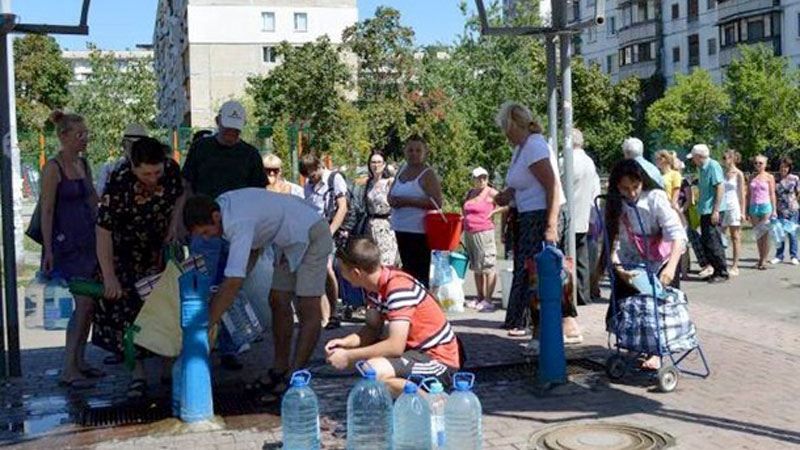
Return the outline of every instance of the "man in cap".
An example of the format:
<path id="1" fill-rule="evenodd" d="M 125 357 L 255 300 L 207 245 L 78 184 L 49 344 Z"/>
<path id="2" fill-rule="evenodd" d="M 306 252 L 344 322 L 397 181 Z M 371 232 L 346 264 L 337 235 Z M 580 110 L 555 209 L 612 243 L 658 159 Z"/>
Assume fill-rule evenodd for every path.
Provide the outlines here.
<path id="1" fill-rule="evenodd" d="M 218 128 L 215 134 L 199 139 L 192 144 L 187 154 L 182 173 L 185 181 L 187 197 L 192 194 L 200 194 L 215 199 L 226 192 L 251 187 L 265 189 L 267 182 L 259 152 L 255 147 L 241 140 L 241 133 L 246 122 L 246 113 L 244 108 L 239 102 L 231 100 L 222 105 L 215 120 Z M 192 254 L 204 255 L 207 267 L 217 267 L 216 261 L 227 259 L 228 246 L 219 236 L 208 239 L 192 237 L 190 247 Z M 233 371 L 243 368 L 236 358 L 236 351 L 227 332 L 223 329 L 218 340 L 222 366 Z M 177 206 L 182 209 L 182 204 Z"/>
<path id="2" fill-rule="evenodd" d="M 725 256 L 725 252 L 722 242 L 722 235 L 719 227 L 722 222 L 727 207 L 723 201 L 724 193 L 724 173 L 719 163 L 710 158 L 710 150 L 706 144 L 696 144 L 686 158 L 693 162 L 697 168 L 699 197 L 697 207 L 701 222 L 701 242 L 704 255 L 714 270 L 704 279 L 711 283 L 725 281 L 729 278 Z"/>
<path id="3" fill-rule="evenodd" d="M 131 149 L 134 142 L 143 137 L 148 137 L 146 129 L 140 123 L 131 123 L 125 129 L 121 143 L 122 150 L 122 155 L 114 161 L 108 161 L 101 166 L 97 177 L 96 192 L 102 197 L 105 187 L 113 172 L 117 169 L 129 158 Z"/>

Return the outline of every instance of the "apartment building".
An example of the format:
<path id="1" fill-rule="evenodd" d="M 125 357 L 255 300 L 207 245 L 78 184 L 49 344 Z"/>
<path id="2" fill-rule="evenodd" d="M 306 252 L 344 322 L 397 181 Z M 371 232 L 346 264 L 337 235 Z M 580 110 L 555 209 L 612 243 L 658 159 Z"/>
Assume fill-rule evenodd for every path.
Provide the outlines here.
<path id="1" fill-rule="evenodd" d="M 91 51 L 87 50 L 77 51 L 72 51 L 66 50 L 62 52 L 62 56 L 71 66 L 73 73 L 73 79 L 70 84 L 75 85 L 83 84 L 91 76 L 92 72 L 90 57 Z M 150 60 L 153 56 L 152 50 L 126 50 L 124 51 L 112 51 L 103 53 L 111 53 L 116 61 L 118 67 L 123 70 L 131 63 L 138 60 Z"/>
<path id="2" fill-rule="evenodd" d="M 772 47 L 777 55 L 788 57 L 794 65 L 800 64 L 800 0 L 606 0 L 606 23 L 602 26 L 584 30 L 575 40 L 575 51 L 583 56 L 586 63 L 598 65 L 616 81 L 631 76 L 645 79 L 657 74 L 663 75 L 668 85 L 673 83 L 675 74 L 685 74 L 698 67 L 708 70 L 717 81 L 721 80 L 725 69 L 739 53 L 737 46 L 763 43 Z M 572 0 L 571 17 L 583 20 L 592 17 L 595 12 L 595 0 Z"/>
<path id="3" fill-rule="evenodd" d="M 281 63 L 274 50 L 284 41 L 297 46 L 327 35 L 334 44 L 341 43 L 344 29 L 356 23 L 358 19 L 356 0 L 159 0 L 153 40 L 156 72 L 159 78 L 159 123 L 165 126 L 187 125 L 204 127 L 212 126 L 218 107 L 226 100 L 244 96 L 248 76 L 267 73 Z"/>

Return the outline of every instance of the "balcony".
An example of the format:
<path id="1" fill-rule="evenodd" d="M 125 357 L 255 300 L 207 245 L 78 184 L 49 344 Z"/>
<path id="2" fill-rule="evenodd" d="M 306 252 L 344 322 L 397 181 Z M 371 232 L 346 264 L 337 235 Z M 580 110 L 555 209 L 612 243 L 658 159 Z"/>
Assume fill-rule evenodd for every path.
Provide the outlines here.
<path id="1" fill-rule="evenodd" d="M 780 0 L 730 0 L 717 3 L 717 11 L 718 23 L 723 23 L 735 19 L 759 13 L 773 11 L 777 11 L 781 9 Z"/>
<path id="2" fill-rule="evenodd" d="M 618 72 L 618 76 L 620 80 L 633 76 L 639 79 L 648 79 L 656 73 L 656 62 L 653 60 L 641 62 L 627 65 L 619 67 Z"/>
<path id="3" fill-rule="evenodd" d="M 726 67 L 735 59 L 741 55 L 741 46 L 748 45 L 764 44 L 771 45 L 776 55 L 782 55 L 781 46 L 781 35 L 774 36 L 765 38 L 755 41 L 740 42 L 738 45 L 732 45 L 721 47 L 719 51 L 719 65 L 722 67 Z"/>
<path id="4" fill-rule="evenodd" d="M 656 27 L 657 21 L 655 20 L 649 20 L 647 21 L 639 22 L 620 29 L 618 32 L 618 38 L 619 46 L 622 47 L 635 42 L 652 40 L 657 37 Z"/>

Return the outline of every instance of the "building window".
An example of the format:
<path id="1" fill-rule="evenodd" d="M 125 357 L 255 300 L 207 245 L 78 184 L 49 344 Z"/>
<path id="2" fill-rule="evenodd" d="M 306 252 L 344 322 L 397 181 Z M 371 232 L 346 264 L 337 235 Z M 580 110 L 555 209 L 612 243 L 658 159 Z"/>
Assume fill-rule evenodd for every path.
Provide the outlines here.
<path id="1" fill-rule="evenodd" d="M 800 13 L 798 13 L 798 37 L 800 37 Z"/>
<path id="2" fill-rule="evenodd" d="M 578 21 L 581 19 L 580 4 L 580 0 L 573 0 L 572 5 L 572 17 L 573 21 Z"/>
<path id="3" fill-rule="evenodd" d="M 649 1 L 639 1 L 637 4 L 637 22 L 644 22 L 650 19 L 649 7 L 648 9 Z"/>
<path id="4" fill-rule="evenodd" d="M 688 63 L 689 67 L 696 66 L 700 65 L 700 59 L 699 36 L 696 34 L 688 36 L 688 48 L 689 58 Z"/>
<path id="5" fill-rule="evenodd" d="M 607 55 L 606 60 L 607 69 L 607 73 L 610 74 L 613 72 L 614 68 L 614 56 L 612 53 L 611 55 Z"/>
<path id="6" fill-rule="evenodd" d="M 263 46 L 262 49 L 262 59 L 264 63 L 276 63 L 277 59 L 276 48 L 271 46 Z"/>
<path id="7" fill-rule="evenodd" d="M 687 21 L 691 22 L 697 20 L 699 15 L 699 0 L 688 0 L 687 17 Z"/>
<path id="8" fill-rule="evenodd" d="M 735 45 L 737 40 L 736 37 L 736 27 L 735 23 L 733 24 L 729 24 L 723 27 L 723 39 L 722 46 L 725 47 Z"/>
<path id="9" fill-rule="evenodd" d="M 714 9 L 716 5 L 716 0 L 707 0 L 707 9 L 710 10 Z"/>
<path id="10" fill-rule="evenodd" d="M 679 4 L 675 3 L 677 4 L 673 4 L 671 8 L 671 14 L 672 20 L 677 20 L 679 17 Z"/>
<path id="11" fill-rule="evenodd" d="M 672 52 L 672 57 L 673 63 L 677 63 L 680 62 L 680 48 L 678 47 L 673 47 Z"/>
<path id="12" fill-rule="evenodd" d="M 715 38 L 710 38 L 712 39 L 708 39 L 707 43 L 708 47 L 708 55 L 715 55 L 717 52 L 717 43 Z"/>
<path id="13" fill-rule="evenodd" d="M 299 32 L 308 32 L 308 22 L 307 13 L 294 13 L 294 31 Z"/>
<path id="14" fill-rule="evenodd" d="M 764 28 L 764 24 L 763 20 L 757 20 L 753 21 L 747 21 L 747 41 L 755 41 L 763 39 L 765 37 Z"/>
<path id="15" fill-rule="evenodd" d="M 653 59 L 650 51 L 651 47 L 650 43 L 643 43 L 637 45 L 637 51 L 638 55 L 637 62 L 651 61 Z"/>
<path id="16" fill-rule="evenodd" d="M 262 12 L 262 31 L 269 32 L 275 32 L 275 16 L 273 12 Z"/>
<path id="17" fill-rule="evenodd" d="M 616 34 L 616 18 L 612 16 L 609 19 L 607 27 L 608 27 L 608 32 L 611 36 Z M 798 17 L 800 21 L 800 13 Z"/>

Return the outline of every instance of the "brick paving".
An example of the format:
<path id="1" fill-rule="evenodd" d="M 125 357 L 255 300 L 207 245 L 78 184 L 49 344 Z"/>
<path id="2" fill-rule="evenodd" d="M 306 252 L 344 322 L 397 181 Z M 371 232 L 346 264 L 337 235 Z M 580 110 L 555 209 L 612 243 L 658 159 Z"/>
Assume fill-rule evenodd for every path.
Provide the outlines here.
<path id="1" fill-rule="evenodd" d="M 796 277 L 783 268 L 760 274 L 757 282 L 749 273 L 721 287 L 688 282 L 685 287 L 690 299 L 692 315 L 712 370 L 712 376 L 705 380 L 683 377 L 675 393 L 666 394 L 655 392 L 651 381 L 636 376 L 611 384 L 603 373 L 579 371 L 568 384 L 543 393 L 534 388 L 533 377 L 514 373 L 507 377 L 495 377 L 478 385 L 477 391 L 484 408 L 484 449 L 525 449 L 530 435 L 545 426 L 600 421 L 653 427 L 674 436 L 680 449 L 772 449 L 800 447 L 800 404 L 796 398 L 800 387 L 800 325 L 797 320 L 777 320 L 740 308 L 731 308 L 706 300 L 719 295 L 752 298 L 755 309 L 781 295 L 798 301 Z M 120 367 L 111 367 L 109 376 L 92 389 L 67 393 L 57 385 L 60 348 L 27 350 L 24 355 L 25 378 L 7 382 L 0 393 L 2 404 L 0 442 L 22 448 L 176 449 L 225 449 L 280 448 L 279 420 L 271 413 L 224 418 L 226 429 L 212 432 L 176 432 L 175 421 L 100 429 L 81 428 L 73 423 L 86 406 L 104 406 L 124 401 L 124 391 L 128 378 Z M 508 338 L 499 327 L 504 311 L 488 314 L 467 313 L 451 318 L 469 351 L 469 366 L 482 367 L 524 362 L 519 350 L 524 341 Z M 323 366 L 319 351 L 315 359 L 315 388 L 322 402 L 324 448 L 342 448 L 346 395 L 355 378 L 337 375 Z M 607 357 L 606 336 L 602 328 L 605 305 L 597 304 L 580 308 L 586 343 L 568 350 L 568 358 L 588 358 L 601 362 Z M 245 369 L 238 373 L 215 370 L 216 383 L 227 388 L 234 388 L 268 366 L 268 341 L 260 343 L 244 358 Z M 152 396 L 169 394 L 154 378 L 150 387 Z M 97 365 L 105 354 L 91 350 L 90 357 Z M 325 332 L 326 339 L 349 331 Z M 771 289 L 769 295 L 760 296 L 758 292 Z M 796 308 L 787 312 L 792 319 Z"/>

